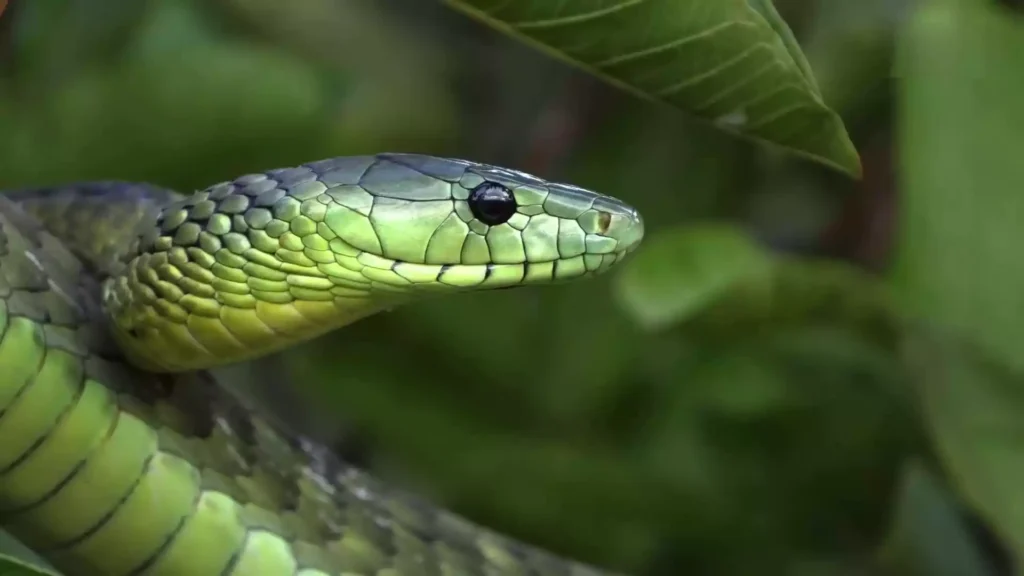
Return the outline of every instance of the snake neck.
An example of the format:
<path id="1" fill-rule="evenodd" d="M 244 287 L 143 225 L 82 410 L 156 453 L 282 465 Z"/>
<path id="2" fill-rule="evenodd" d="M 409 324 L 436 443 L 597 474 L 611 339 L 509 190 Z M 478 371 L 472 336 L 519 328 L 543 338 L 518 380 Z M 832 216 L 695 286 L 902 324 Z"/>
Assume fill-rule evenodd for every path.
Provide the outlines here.
<path id="1" fill-rule="evenodd" d="M 334 270 L 338 263 L 290 263 L 249 248 L 241 255 L 218 250 L 212 251 L 198 247 L 160 246 L 139 252 L 120 273 L 104 281 L 103 300 L 115 336 L 130 361 L 142 368 L 163 373 L 203 369 L 242 361 L 278 351 L 408 301 L 408 295 L 371 289 L 370 281 L 329 274 L 323 269 Z"/>

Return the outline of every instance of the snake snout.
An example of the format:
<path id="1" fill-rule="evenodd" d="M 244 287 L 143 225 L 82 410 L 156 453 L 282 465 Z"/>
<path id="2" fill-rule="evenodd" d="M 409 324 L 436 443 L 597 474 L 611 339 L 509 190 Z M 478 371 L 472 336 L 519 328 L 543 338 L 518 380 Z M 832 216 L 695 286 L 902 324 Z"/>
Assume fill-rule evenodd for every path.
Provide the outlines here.
<path id="1" fill-rule="evenodd" d="M 629 211 L 625 218 L 627 222 L 623 227 L 619 240 L 620 249 L 625 252 L 630 252 L 636 248 L 642 240 L 645 232 L 644 223 L 643 219 L 638 210 L 634 208 Z"/>
<path id="2" fill-rule="evenodd" d="M 593 201 L 593 208 L 598 216 L 587 221 L 585 213 L 580 219 L 581 224 L 593 237 L 593 245 L 588 245 L 588 249 L 594 253 L 612 253 L 623 256 L 636 248 L 642 240 L 644 233 L 644 224 L 643 219 L 638 210 L 615 198 L 602 196 Z"/>

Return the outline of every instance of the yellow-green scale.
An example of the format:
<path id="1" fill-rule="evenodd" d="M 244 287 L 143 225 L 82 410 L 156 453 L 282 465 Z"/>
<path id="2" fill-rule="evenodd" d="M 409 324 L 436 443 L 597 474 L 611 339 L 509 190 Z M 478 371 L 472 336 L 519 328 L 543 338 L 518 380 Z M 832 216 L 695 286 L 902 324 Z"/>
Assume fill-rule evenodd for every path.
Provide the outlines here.
<path id="1" fill-rule="evenodd" d="M 73 574 L 224 575 L 265 575 L 345 573 L 374 573 L 387 562 L 383 553 L 357 538 L 323 547 L 324 539 L 307 520 L 315 513 L 308 501 L 295 512 L 276 513 L 275 479 L 230 463 L 233 439 L 215 430 L 207 439 L 186 436 L 161 423 L 189 422 L 170 401 L 148 406 L 126 394 L 117 394 L 112 382 L 102 382 L 102 373 L 146 379 L 152 377 L 92 356 L 86 319 L 66 295 L 79 288 L 59 283 L 56 273 L 79 274 L 68 255 L 64 261 L 28 242 L 5 212 L 10 207 L 0 203 L 0 229 L 3 241 L 0 256 L 0 518 L 5 528 L 63 570 Z M 307 543 L 296 537 L 301 532 L 310 537 Z"/>

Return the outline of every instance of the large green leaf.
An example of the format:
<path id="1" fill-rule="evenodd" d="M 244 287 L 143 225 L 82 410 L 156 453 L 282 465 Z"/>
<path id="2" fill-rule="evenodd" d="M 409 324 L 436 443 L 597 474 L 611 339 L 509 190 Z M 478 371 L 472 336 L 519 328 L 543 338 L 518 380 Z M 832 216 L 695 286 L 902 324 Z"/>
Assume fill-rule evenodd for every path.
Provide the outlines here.
<path id="1" fill-rule="evenodd" d="M 646 98 L 664 102 L 734 133 L 780 146 L 853 175 L 860 175 L 860 161 L 839 116 L 824 104 L 811 70 L 787 25 L 779 16 L 769 0 L 566 0 L 546 2 L 531 0 L 444 0 L 447 4 L 493 27 L 585 69 L 603 79 Z"/>
<path id="2" fill-rule="evenodd" d="M 907 308 L 945 334 L 938 343 L 913 345 L 920 393 L 935 441 L 957 486 L 1011 544 L 1019 561 L 1024 559 L 1024 448 L 1024 280 L 1024 263 L 1020 251 L 1024 243 L 1024 165 L 1019 160 L 1024 141 L 1024 71 L 1018 56 L 1024 53 L 1024 21 L 1002 4 L 989 0 L 940 0 L 919 6 L 903 36 L 900 58 L 902 75 L 900 145 L 903 188 L 896 284 Z"/>

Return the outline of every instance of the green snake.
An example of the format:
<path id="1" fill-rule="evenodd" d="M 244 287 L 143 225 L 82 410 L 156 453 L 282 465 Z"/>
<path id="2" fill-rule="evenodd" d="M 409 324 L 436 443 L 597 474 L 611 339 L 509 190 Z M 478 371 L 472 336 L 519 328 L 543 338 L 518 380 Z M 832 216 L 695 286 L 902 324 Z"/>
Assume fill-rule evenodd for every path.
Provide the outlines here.
<path id="1" fill-rule="evenodd" d="M 93 182 L 0 194 L 0 525 L 68 575 L 264 576 L 329 574 L 395 576 L 597 575 L 600 571 L 499 534 L 412 495 L 387 487 L 218 385 L 205 369 L 260 356 L 307 340 L 377 312 L 434 295 L 475 290 L 546 284 L 602 273 L 625 258 L 643 239 L 643 223 L 636 210 L 616 199 L 508 169 L 460 160 L 408 154 L 384 154 L 331 159 L 234 178 L 186 197 L 154 185 L 120 182 Z"/>

